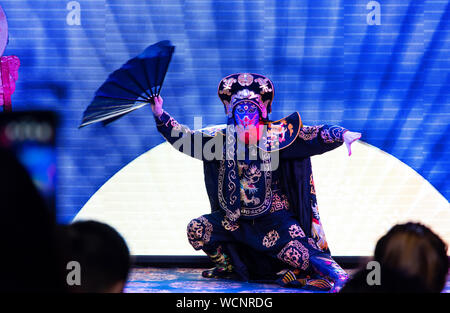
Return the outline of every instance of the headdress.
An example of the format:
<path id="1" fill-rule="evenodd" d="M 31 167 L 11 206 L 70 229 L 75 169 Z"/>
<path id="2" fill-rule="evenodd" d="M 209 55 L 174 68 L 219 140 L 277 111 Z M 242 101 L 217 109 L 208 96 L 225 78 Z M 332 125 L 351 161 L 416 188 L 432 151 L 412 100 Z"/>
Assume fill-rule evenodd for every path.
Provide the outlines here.
<path id="1" fill-rule="evenodd" d="M 237 73 L 225 77 L 220 82 L 218 88 L 218 94 L 225 107 L 225 111 L 228 117 L 233 117 L 233 110 L 236 105 L 244 101 L 254 103 L 260 110 L 263 118 L 267 118 L 267 114 L 271 112 L 271 106 L 274 95 L 274 90 L 273 83 L 266 77 L 260 74 L 246 73 Z"/>

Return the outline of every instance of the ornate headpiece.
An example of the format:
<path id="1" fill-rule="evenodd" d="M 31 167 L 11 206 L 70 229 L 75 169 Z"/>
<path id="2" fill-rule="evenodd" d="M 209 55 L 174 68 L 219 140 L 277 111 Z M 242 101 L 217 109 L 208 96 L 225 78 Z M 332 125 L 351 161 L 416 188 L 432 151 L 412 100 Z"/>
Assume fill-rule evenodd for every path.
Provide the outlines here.
<path id="1" fill-rule="evenodd" d="M 241 102 L 245 101 L 253 103 L 259 107 L 263 118 L 267 118 L 267 114 L 271 112 L 271 106 L 274 95 L 274 90 L 273 83 L 266 77 L 262 75 L 250 73 L 236 73 L 223 78 L 219 84 L 218 89 L 218 94 L 225 107 L 225 109 L 227 116 L 232 117 L 234 107 Z"/>

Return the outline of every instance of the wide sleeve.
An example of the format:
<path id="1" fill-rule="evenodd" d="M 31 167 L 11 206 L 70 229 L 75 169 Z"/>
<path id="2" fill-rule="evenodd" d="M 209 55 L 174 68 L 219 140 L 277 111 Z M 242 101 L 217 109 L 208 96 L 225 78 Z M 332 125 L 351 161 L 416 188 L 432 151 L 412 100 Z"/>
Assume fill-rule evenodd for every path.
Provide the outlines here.
<path id="1" fill-rule="evenodd" d="M 282 156 L 285 158 L 304 158 L 325 153 L 334 149 L 342 145 L 343 141 L 343 134 L 348 130 L 344 128 L 336 125 L 319 125 L 317 126 L 302 126 L 299 130 L 298 136 L 289 146 L 282 150 Z"/>
<path id="2" fill-rule="evenodd" d="M 223 137 L 220 132 L 211 132 L 208 134 L 204 132 L 191 130 L 187 126 L 179 124 L 175 119 L 166 112 L 164 110 L 160 117 L 154 116 L 157 128 L 163 137 L 177 150 L 197 159 L 205 161 L 211 161 L 222 155 L 223 143 Z"/>

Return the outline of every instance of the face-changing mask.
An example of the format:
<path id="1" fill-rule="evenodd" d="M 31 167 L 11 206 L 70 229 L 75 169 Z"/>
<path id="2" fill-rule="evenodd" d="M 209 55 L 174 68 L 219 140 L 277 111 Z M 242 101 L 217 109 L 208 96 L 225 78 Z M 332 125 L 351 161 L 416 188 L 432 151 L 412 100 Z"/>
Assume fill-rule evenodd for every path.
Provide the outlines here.
<path id="1" fill-rule="evenodd" d="M 260 137 L 261 132 L 260 127 L 260 113 L 258 107 L 254 104 L 250 102 L 244 102 L 236 106 L 234 112 L 234 118 L 236 126 L 238 137 L 239 140 L 247 144 L 256 144 Z"/>

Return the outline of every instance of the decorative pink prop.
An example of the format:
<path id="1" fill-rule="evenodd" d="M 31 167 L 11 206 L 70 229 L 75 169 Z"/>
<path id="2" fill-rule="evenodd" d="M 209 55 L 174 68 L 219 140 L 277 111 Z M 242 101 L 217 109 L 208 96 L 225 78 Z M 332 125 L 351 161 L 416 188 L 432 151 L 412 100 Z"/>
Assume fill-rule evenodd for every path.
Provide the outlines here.
<path id="1" fill-rule="evenodd" d="M 11 97 L 15 90 L 15 82 L 18 78 L 18 70 L 20 66 L 20 62 L 18 56 L 1 56 L 0 63 L 0 106 L 3 106 L 3 111 L 11 111 L 12 109 Z M 2 55 L 6 47 L 8 40 L 8 28 L 6 16 L 3 10 L 0 5 L 0 55 Z"/>

